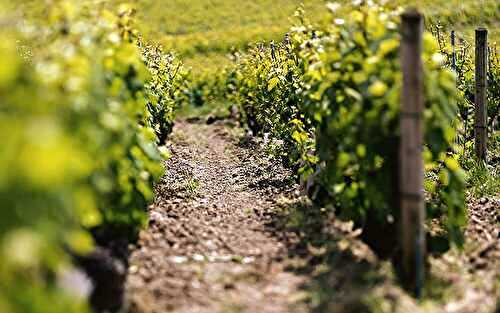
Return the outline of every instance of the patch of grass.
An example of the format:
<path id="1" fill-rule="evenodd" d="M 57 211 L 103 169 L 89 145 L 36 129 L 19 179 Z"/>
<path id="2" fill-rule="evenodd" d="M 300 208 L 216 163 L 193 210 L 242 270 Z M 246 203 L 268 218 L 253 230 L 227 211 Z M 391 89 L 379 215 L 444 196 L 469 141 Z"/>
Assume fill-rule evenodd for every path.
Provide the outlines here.
<path id="1" fill-rule="evenodd" d="M 474 198 L 479 198 L 489 196 L 498 196 L 500 192 L 500 178 L 499 174 L 494 167 L 478 162 L 474 162 L 473 166 L 469 169 L 467 177 L 467 181 L 468 189 L 471 194 Z"/>
<path id="2" fill-rule="evenodd" d="M 215 71 L 229 63 L 227 56 L 233 48 L 244 49 L 251 43 L 262 41 L 281 40 L 292 24 L 291 19 L 296 9 L 303 3 L 306 15 L 313 23 L 321 22 L 327 18 L 326 2 L 337 2 L 344 5 L 338 12 L 339 17 L 343 17 L 343 12 L 349 11 L 350 0 L 339 0 L 335 1 L 325 0 L 258 0 L 250 1 L 228 0 L 171 0 L 167 1 L 155 0 L 137 0 L 140 14 L 144 22 L 143 31 L 147 37 L 161 42 L 168 49 L 172 49 L 177 52 L 187 65 L 193 68 L 194 72 Z M 405 6 L 414 6 L 419 8 L 426 14 L 428 23 L 440 21 L 446 31 L 453 29 L 457 30 L 457 34 L 470 40 L 476 27 L 487 26 L 490 30 L 490 42 L 499 40 L 498 24 L 500 20 L 500 6 L 496 0 L 397 0 L 390 2 Z"/>
<path id="3" fill-rule="evenodd" d="M 200 186 L 200 184 L 199 180 L 193 177 L 192 177 L 186 181 L 185 186 L 184 186 L 186 191 L 191 195 L 195 195 Z"/>
<path id="4" fill-rule="evenodd" d="M 474 152 L 474 142 L 469 142 L 466 149 L 461 151 L 460 163 L 467 173 L 466 179 L 468 192 L 474 198 L 478 198 L 492 196 L 500 196 L 500 131 L 495 131 L 489 135 L 488 144 L 488 163 L 478 161 L 475 157 Z"/>

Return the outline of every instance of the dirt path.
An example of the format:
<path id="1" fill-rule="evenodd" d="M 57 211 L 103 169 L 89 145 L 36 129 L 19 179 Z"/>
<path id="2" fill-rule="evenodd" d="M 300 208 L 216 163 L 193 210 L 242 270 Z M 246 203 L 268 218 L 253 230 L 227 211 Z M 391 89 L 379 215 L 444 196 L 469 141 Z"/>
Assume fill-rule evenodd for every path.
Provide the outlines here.
<path id="1" fill-rule="evenodd" d="M 168 145 L 173 156 L 166 162 L 167 172 L 156 188 L 156 199 L 149 208 L 150 226 L 143 231 L 128 260 L 129 265 L 126 283 L 126 302 L 131 313 L 181 312 L 186 313 L 293 313 L 297 312 L 338 313 L 377 312 L 447 313 L 498 312 L 499 254 L 500 250 L 498 221 L 500 200 L 492 198 L 469 202 L 469 224 L 466 230 L 466 242 L 464 252 L 453 249 L 443 255 L 432 256 L 430 260 L 432 277 L 429 281 L 429 293 L 420 304 L 400 288 L 389 261 L 380 260 L 359 238 L 361 231 L 354 229 L 352 223 L 339 221 L 332 213 L 317 207 L 298 195 L 299 188 L 291 179 L 291 173 L 277 161 L 269 158 L 257 143 L 227 125 L 217 123 L 210 125 L 178 122 Z"/>
<path id="2" fill-rule="evenodd" d="M 222 125 L 204 125 L 179 122 L 172 136 L 170 148 L 172 156 L 167 163 L 167 174 L 157 186 L 157 196 L 150 208 L 150 227 L 141 233 L 137 249 L 131 256 L 126 288 L 132 312 L 305 312 L 305 307 L 292 304 L 303 278 L 284 270 L 286 265 L 282 262 L 289 253 L 282 241 L 284 234 L 272 229 L 272 211 L 279 199 L 294 192 L 297 187 L 290 180 L 290 173 L 279 164 L 263 155 L 250 143 L 241 143 Z"/>

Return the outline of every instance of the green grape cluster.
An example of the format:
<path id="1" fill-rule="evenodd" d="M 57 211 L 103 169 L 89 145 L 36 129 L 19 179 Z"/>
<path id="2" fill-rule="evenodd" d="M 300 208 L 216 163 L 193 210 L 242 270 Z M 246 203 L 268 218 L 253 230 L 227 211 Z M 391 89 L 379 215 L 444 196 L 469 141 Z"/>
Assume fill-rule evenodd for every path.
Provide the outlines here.
<path id="1" fill-rule="evenodd" d="M 49 2 L 24 1 L 19 7 L 11 8 L 9 1 L 0 1 L 0 7 L 7 10 L 0 17 L 2 23 L 0 49 L 0 168 L 0 312 L 46 312 L 47 308 L 52 312 L 88 312 L 87 300 L 70 293 L 58 283 L 63 273 L 72 267 L 70 254 L 83 255 L 93 250 L 95 239 L 133 238 L 147 221 L 146 206 L 153 196 L 153 185 L 164 172 L 161 162 L 169 153 L 159 143 L 158 136 L 165 136 L 172 128 L 163 129 L 164 122 L 171 126 L 175 100 L 181 83 L 175 73 L 183 70 L 157 47 L 138 45 L 138 32 L 134 23 L 134 8 L 127 5 L 109 8 L 109 4 L 60 0 Z M 160 105 L 165 113 L 161 118 L 155 116 Z"/>

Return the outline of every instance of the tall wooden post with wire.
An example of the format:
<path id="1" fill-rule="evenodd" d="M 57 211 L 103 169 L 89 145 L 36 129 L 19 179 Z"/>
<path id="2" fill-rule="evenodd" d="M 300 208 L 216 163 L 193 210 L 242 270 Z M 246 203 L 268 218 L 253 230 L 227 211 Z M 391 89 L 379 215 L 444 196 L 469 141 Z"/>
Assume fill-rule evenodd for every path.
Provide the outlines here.
<path id="1" fill-rule="evenodd" d="M 423 287 L 425 267 L 424 262 L 426 253 L 424 228 L 425 214 L 423 191 L 423 158 L 422 154 L 423 144 L 423 109 L 424 105 L 422 53 L 423 16 L 416 10 L 407 10 L 402 16 L 401 66 L 403 78 L 401 105 L 400 130 L 401 134 L 400 147 L 400 195 L 402 242 L 402 277 L 404 286 L 419 298 Z"/>
<path id="2" fill-rule="evenodd" d="M 476 156 L 479 160 L 486 161 L 487 159 L 487 94 L 486 96 L 487 88 L 487 70 L 488 64 L 487 60 L 488 56 L 487 29 L 480 28 L 475 31 L 475 123 L 474 127 L 475 145 L 475 150 Z"/>

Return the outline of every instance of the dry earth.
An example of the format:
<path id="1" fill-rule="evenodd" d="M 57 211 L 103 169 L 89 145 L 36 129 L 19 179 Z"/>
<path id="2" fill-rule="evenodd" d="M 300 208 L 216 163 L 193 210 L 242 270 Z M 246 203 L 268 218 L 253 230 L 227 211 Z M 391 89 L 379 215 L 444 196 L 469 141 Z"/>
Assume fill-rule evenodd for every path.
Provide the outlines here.
<path id="1" fill-rule="evenodd" d="M 279 199 L 293 192 L 296 187 L 290 180 L 290 173 L 277 163 L 262 155 L 251 142 L 240 143 L 222 126 L 210 126 L 179 122 L 172 137 L 171 151 L 172 156 L 166 165 L 168 173 L 158 185 L 156 199 L 150 207 L 150 228 L 140 234 L 139 248 L 131 255 L 127 287 L 133 312 L 163 312 L 170 311 L 191 313 L 202 312 L 305 312 L 304 306 L 291 306 L 293 295 L 304 280 L 298 275 L 285 271 L 282 261 L 288 253 L 278 234 L 268 227 L 272 220 L 273 208 Z"/>
<path id="2" fill-rule="evenodd" d="M 465 253 L 454 249 L 443 255 L 431 258 L 431 292 L 420 304 L 399 288 L 389 262 L 378 260 L 374 253 L 358 238 L 360 231 L 353 229 L 352 223 L 337 221 L 334 216 L 315 207 L 299 195 L 299 188 L 291 178 L 291 173 L 278 162 L 263 152 L 256 140 L 245 136 L 222 122 L 209 125 L 178 121 L 169 143 L 171 158 L 166 162 L 167 174 L 156 187 L 156 198 L 149 208 L 150 226 L 142 232 L 130 255 L 127 280 L 125 285 L 127 310 L 137 313 L 181 312 L 185 313 L 210 312 L 232 313 L 249 312 L 444 312 L 454 313 L 498 312 L 499 283 L 499 269 L 498 216 L 500 201 L 493 199 L 474 201 L 469 207 L 470 224 L 467 229 L 467 239 Z"/>

